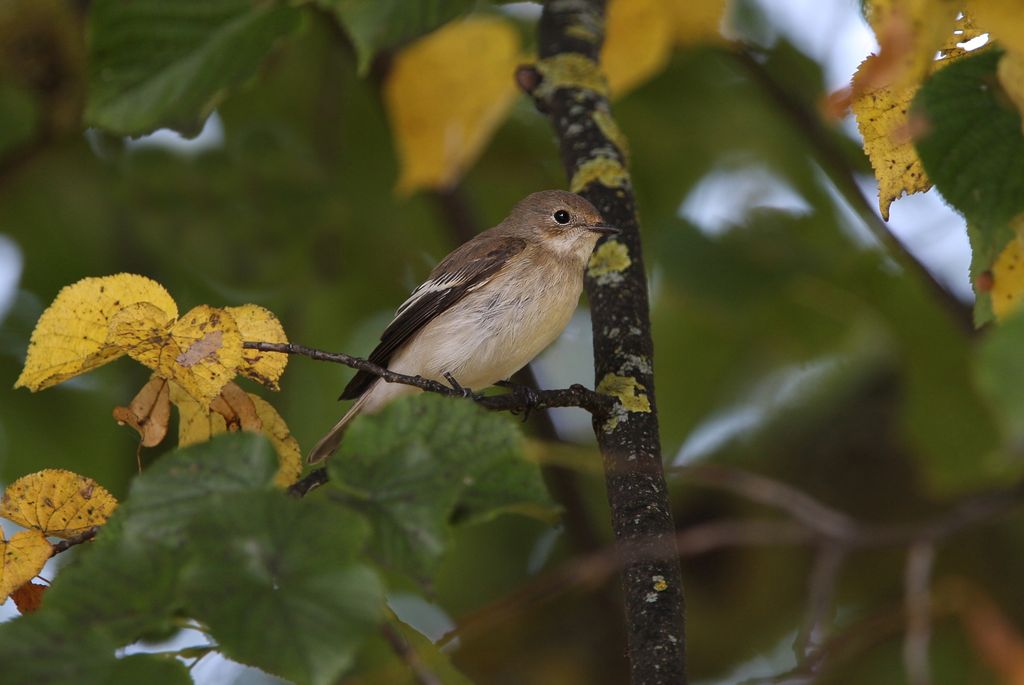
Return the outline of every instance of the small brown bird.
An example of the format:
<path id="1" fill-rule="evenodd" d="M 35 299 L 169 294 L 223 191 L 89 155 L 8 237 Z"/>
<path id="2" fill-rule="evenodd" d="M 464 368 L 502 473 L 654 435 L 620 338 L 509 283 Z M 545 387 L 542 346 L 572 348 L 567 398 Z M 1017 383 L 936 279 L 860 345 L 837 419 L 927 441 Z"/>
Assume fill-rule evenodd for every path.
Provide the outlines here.
<path id="1" fill-rule="evenodd" d="M 450 375 L 460 386 L 478 390 L 510 377 L 555 340 L 568 324 L 581 295 L 584 269 L 599 237 L 619 232 L 606 224 L 594 206 L 577 194 L 552 190 L 533 193 L 518 203 L 501 223 L 468 241 L 447 256 L 399 308 L 368 360 L 401 374 L 414 375 L 441 381 Z M 343 391 L 340 399 L 357 399 L 350 409 L 310 452 L 308 463 L 320 462 L 336 450 L 347 424 L 361 412 L 373 413 L 397 397 L 420 391 L 413 386 L 386 382 L 371 374 L 360 370 Z"/>

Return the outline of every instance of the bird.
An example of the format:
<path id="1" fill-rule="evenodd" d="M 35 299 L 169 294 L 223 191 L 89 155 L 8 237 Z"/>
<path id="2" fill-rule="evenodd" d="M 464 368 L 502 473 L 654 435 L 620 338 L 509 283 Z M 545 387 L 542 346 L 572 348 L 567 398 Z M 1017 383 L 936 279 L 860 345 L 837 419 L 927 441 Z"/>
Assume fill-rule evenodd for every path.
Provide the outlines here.
<path id="1" fill-rule="evenodd" d="M 607 224 L 599 211 L 585 197 L 562 190 L 543 190 L 529 195 L 517 203 L 503 221 L 459 246 L 442 260 L 401 305 L 368 360 L 393 372 L 447 382 L 457 389 L 482 389 L 506 380 L 552 343 L 566 327 L 580 299 L 585 267 L 599 239 L 620 232 Z M 374 413 L 398 397 L 419 392 L 413 385 L 390 383 L 367 371 L 359 371 L 345 387 L 339 399 L 355 399 L 354 404 L 308 454 L 307 463 L 321 463 L 337 449 L 348 425 L 357 415 Z"/>

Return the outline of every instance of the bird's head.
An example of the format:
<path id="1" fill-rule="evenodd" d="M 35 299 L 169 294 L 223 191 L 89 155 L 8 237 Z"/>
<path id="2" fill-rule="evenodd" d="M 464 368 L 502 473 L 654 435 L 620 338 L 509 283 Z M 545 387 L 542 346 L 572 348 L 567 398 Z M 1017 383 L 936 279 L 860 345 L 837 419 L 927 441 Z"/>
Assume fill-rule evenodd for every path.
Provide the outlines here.
<path id="1" fill-rule="evenodd" d="M 619 230 L 608 225 L 597 209 L 588 201 L 577 194 L 559 190 L 549 190 L 531 194 L 516 205 L 506 221 L 514 230 L 522 230 L 527 238 L 548 247 L 563 256 L 575 256 L 584 261 L 588 258 L 596 243 L 602 236 L 619 234 Z"/>

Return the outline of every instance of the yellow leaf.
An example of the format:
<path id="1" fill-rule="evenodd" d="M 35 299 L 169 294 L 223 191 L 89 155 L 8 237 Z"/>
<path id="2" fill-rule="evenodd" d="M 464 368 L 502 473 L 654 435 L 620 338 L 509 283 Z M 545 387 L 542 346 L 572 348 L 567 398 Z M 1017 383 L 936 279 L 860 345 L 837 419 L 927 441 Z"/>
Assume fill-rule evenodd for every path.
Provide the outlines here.
<path id="1" fill-rule="evenodd" d="M 224 308 L 235 320 L 243 341 L 256 342 L 287 343 L 287 338 L 282 326 L 274 314 L 261 306 L 250 304 L 237 307 Z M 239 372 L 273 390 L 280 390 L 278 383 L 288 361 L 288 355 L 249 349 L 243 349 L 243 362 Z"/>
<path id="2" fill-rule="evenodd" d="M 0 601 L 6 600 L 9 595 L 39 574 L 52 552 L 52 547 L 43 534 L 37 530 L 22 531 L 15 534 L 9 541 L 4 538 L 2 530 L 0 530 L 0 552 L 2 552 L 2 566 L 0 566 Z"/>
<path id="3" fill-rule="evenodd" d="M 1020 0 L 967 0 L 966 6 L 975 23 L 980 30 L 989 33 L 993 39 L 998 41 L 1006 48 L 1011 51 L 1024 52 L 1024 17 Z"/>
<path id="4" fill-rule="evenodd" d="M 927 191 L 932 185 L 914 148 L 913 138 L 923 132 L 924 124 L 908 116 L 911 101 L 926 76 L 967 53 L 956 45 L 967 41 L 981 33 L 966 15 L 958 18 L 956 8 L 946 0 L 875 0 L 868 5 L 868 16 L 881 44 L 880 53 L 868 57 L 859 67 L 853 79 L 851 94 L 851 106 L 864 141 L 864 145 L 879 184 L 879 208 L 884 219 L 888 221 L 890 204 L 903 195 Z"/>
<path id="5" fill-rule="evenodd" d="M 670 0 L 674 16 L 673 26 L 675 43 L 683 45 L 691 45 L 704 42 L 714 42 L 721 39 L 720 27 L 726 11 L 727 0 Z"/>
<path id="6" fill-rule="evenodd" d="M 473 17 L 450 23 L 410 45 L 396 55 L 384 85 L 384 100 L 401 163 L 397 192 L 409 193 L 419 188 L 442 188 L 452 186 L 477 158 L 510 107 L 516 95 L 513 72 L 519 60 L 519 40 L 517 30 L 507 21 L 492 17 Z"/>
<path id="7" fill-rule="evenodd" d="M 990 292 L 992 309 L 997 319 L 1002 320 L 1017 309 L 1024 300 L 1024 252 L 1020 238 L 1016 237 L 1010 241 L 996 259 L 991 267 L 992 279 L 992 286 Z"/>
<path id="8" fill-rule="evenodd" d="M 38 530 L 47 536 L 71 538 L 93 527 L 104 523 L 117 506 L 117 501 L 107 490 L 91 479 L 62 469 L 47 469 L 21 477 L 8 486 L 0 503 L 0 516 L 25 527 Z"/>
<path id="9" fill-rule="evenodd" d="M 890 204 L 903 195 L 926 191 L 932 186 L 913 145 L 912 124 L 907 115 L 911 102 L 918 88 L 916 85 L 899 90 L 888 87 L 870 89 L 852 101 L 852 110 L 856 116 L 858 127 L 864 140 L 864 147 L 879 183 L 879 207 L 884 220 L 888 220 Z M 879 57 L 873 55 L 866 60 L 860 68 Z"/>
<path id="10" fill-rule="evenodd" d="M 118 274 L 112 276 L 84 279 L 62 289 L 52 303 L 42 314 L 33 331 L 24 368 L 14 386 L 37 391 L 107 363 L 125 353 L 108 339 L 110 321 L 122 308 L 142 302 L 148 303 L 171 320 L 177 315 L 177 307 L 164 288 L 148 278 L 131 274 Z"/>
<path id="11" fill-rule="evenodd" d="M 281 487 L 286 487 L 298 480 L 302 469 L 302 457 L 299 444 L 291 434 L 286 423 L 273 406 L 258 396 L 250 394 L 251 399 L 262 422 L 262 431 L 271 441 L 278 455 L 279 461 L 279 468 L 273 481 Z"/>
<path id="12" fill-rule="evenodd" d="M 170 413 L 170 405 L 168 381 L 154 375 L 143 387 L 127 407 L 114 407 L 113 416 L 120 424 L 128 424 L 140 434 L 142 446 L 151 447 L 161 443 L 167 433 Z"/>
<path id="13" fill-rule="evenodd" d="M 179 417 L 179 446 L 183 447 L 207 441 L 213 436 L 227 431 L 226 421 L 222 415 L 202 406 L 178 385 L 172 382 L 170 386 L 170 398 L 173 404 L 178 407 Z"/>
<path id="14" fill-rule="evenodd" d="M 116 318 L 112 325 L 114 337 L 130 356 L 155 371 L 158 376 L 174 381 L 206 407 L 237 373 L 242 361 L 242 340 L 234 319 L 224 310 L 201 305 L 192 309 L 168 327 L 151 316 L 152 312 L 139 307 Z"/>
<path id="15" fill-rule="evenodd" d="M 298 443 L 291 434 L 285 422 L 271 405 L 256 395 L 245 393 L 239 388 L 237 392 L 242 392 L 252 404 L 259 422 L 255 428 L 249 428 L 247 423 L 235 423 L 244 430 L 260 431 L 269 438 L 278 455 L 279 467 L 274 482 L 282 487 L 286 487 L 297 480 L 301 472 L 302 464 L 301 452 Z M 228 431 L 228 422 L 222 414 L 202 407 L 192 397 L 172 383 L 170 392 L 171 400 L 179 409 L 179 445 L 184 446 L 206 441 L 214 436 Z M 226 405 L 236 406 L 240 404 L 235 397 L 230 401 L 226 401 Z M 239 387 L 232 383 L 226 388 Z"/>
<path id="16" fill-rule="evenodd" d="M 673 8 L 664 0 L 610 0 L 607 7 L 606 34 L 600 60 L 608 80 L 610 91 L 615 97 L 619 97 L 654 76 L 664 68 L 671 53 L 674 19 Z"/>
<path id="17" fill-rule="evenodd" d="M 1024 51 L 1013 51 L 1007 53 L 1000 59 L 997 70 L 1000 83 L 1007 94 L 1022 115 L 1024 115 Z M 1024 130 L 1024 122 L 1021 129 Z"/>
<path id="18" fill-rule="evenodd" d="M 943 46 L 948 44 L 956 26 L 962 3 L 955 0 L 869 0 L 865 6 L 867 17 L 880 45 L 879 58 L 872 67 L 873 82 L 865 85 L 869 88 L 890 87 L 898 92 L 910 87 L 916 87 L 932 69 L 936 54 Z M 854 77 L 855 90 L 859 90 L 857 86 L 858 77 Z"/>

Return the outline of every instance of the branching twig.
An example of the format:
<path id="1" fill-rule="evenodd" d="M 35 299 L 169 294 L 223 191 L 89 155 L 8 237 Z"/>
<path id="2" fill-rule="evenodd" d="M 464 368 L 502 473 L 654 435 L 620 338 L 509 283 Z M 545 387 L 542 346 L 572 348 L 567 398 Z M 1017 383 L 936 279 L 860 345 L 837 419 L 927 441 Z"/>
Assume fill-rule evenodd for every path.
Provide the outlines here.
<path id="1" fill-rule="evenodd" d="M 517 392 L 517 385 L 509 393 L 487 396 L 471 393 L 468 397 L 484 408 L 497 411 L 520 411 L 558 407 L 581 407 L 597 417 L 605 417 L 615 404 L 615 399 L 608 395 L 601 394 L 577 384 L 565 389 L 535 391 L 529 400 L 526 392 Z M 338 352 L 329 352 L 290 343 L 244 342 L 244 348 L 305 356 L 315 360 L 337 363 L 370 373 L 388 382 L 405 384 L 427 391 L 451 397 L 467 397 L 465 393 L 446 384 L 419 376 L 410 376 L 393 372 L 361 358 Z"/>
<path id="2" fill-rule="evenodd" d="M 778 509 L 789 515 L 789 520 L 726 520 L 701 524 L 676 533 L 676 544 L 681 557 L 696 556 L 727 547 L 813 545 L 822 546 L 809 594 L 808 626 L 804 631 L 810 637 L 827 609 L 842 562 L 855 550 L 885 547 L 929 548 L 969 527 L 987 523 L 1024 502 L 1024 484 L 971 496 L 944 512 L 923 521 L 904 524 L 864 524 L 818 501 L 808 494 L 790 485 L 765 477 L 726 467 L 702 465 L 675 469 L 674 472 Z M 505 598 L 461 618 L 457 628 L 442 638 L 440 645 L 456 637 L 483 630 L 526 611 L 571 589 L 579 591 L 599 586 L 623 566 L 623 561 L 613 548 L 605 548 L 593 554 L 579 557 L 543 574 Z M 835 639 L 828 638 L 820 648 L 811 643 L 794 675 L 814 675 Z M 923 558 L 919 555 L 912 574 L 908 566 L 908 580 L 912 577 L 918 588 Z"/>

